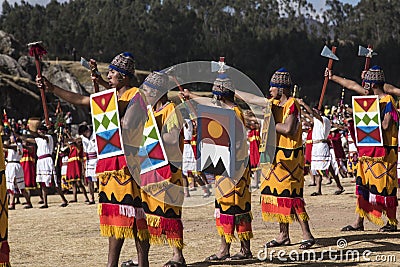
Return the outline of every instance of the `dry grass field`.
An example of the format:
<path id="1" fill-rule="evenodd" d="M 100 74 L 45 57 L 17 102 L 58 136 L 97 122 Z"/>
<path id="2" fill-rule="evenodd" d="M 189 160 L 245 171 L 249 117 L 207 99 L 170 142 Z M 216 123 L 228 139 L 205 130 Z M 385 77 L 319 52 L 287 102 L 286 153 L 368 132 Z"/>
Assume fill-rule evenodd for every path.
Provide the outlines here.
<path id="1" fill-rule="evenodd" d="M 313 187 L 305 187 L 305 197 L 307 204 L 307 210 L 311 218 L 310 224 L 317 243 L 310 252 L 316 254 L 316 259 L 311 261 L 299 261 L 295 260 L 301 238 L 300 226 L 295 222 L 291 228 L 291 234 L 292 246 L 282 247 L 285 254 L 273 253 L 272 260 L 268 257 L 267 261 L 260 261 L 256 257 L 265 242 L 274 238 L 278 231 L 277 224 L 266 223 L 262 222 L 259 200 L 259 191 L 253 192 L 253 211 L 254 219 L 253 224 L 254 238 L 252 242 L 252 251 L 255 258 L 243 261 L 203 262 L 205 257 L 216 252 L 219 246 L 219 237 L 214 226 L 213 211 L 213 199 L 209 199 L 208 203 L 200 206 L 183 208 L 184 237 L 186 245 L 184 252 L 188 266 L 348 266 L 400 266 L 399 233 L 381 233 L 377 231 L 378 227 L 366 221 L 364 232 L 341 232 L 340 228 L 354 221 L 354 184 L 350 183 L 350 179 L 346 178 L 342 180 L 346 190 L 341 196 L 332 195 L 336 189 L 334 185 L 323 185 L 323 196 L 314 197 L 308 196 L 314 191 Z M 64 266 L 76 267 L 81 266 L 105 266 L 107 258 L 107 238 L 99 236 L 99 225 L 96 205 L 84 205 L 82 195 L 77 196 L 80 202 L 71 204 L 65 208 L 59 207 L 60 199 L 56 194 L 49 198 L 49 208 L 43 210 L 38 208 L 38 197 L 33 197 L 34 209 L 23 210 L 21 205 L 17 205 L 16 210 L 9 211 L 9 242 L 11 250 L 11 266 L 37 267 Z M 149 255 L 151 266 L 160 266 L 168 260 L 171 255 L 172 251 L 168 246 L 152 246 Z M 134 240 L 127 240 L 123 246 L 120 261 L 126 260 L 135 255 Z M 186 204 L 204 202 L 201 196 L 201 190 L 196 190 L 188 200 Z M 336 253 L 332 250 L 338 250 L 337 241 L 343 237 L 347 242 L 347 246 L 341 252 L 343 256 L 340 260 L 340 252 Z M 235 253 L 240 249 L 237 242 L 232 245 L 231 254 Z M 351 254 L 356 255 L 357 251 L 361 257 L 352 259 Z M 346 252 L 348 256 L 346 261 Z"/>

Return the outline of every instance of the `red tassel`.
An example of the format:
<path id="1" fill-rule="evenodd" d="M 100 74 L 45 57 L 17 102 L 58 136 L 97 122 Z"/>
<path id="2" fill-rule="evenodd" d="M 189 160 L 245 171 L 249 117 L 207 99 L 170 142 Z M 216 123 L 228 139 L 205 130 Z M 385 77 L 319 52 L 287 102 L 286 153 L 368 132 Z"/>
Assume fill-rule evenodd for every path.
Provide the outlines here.
<path id="1" fill-rule="evenodd" d="M 47 54 L 47 51 L 39 44 L 34 44 L 36 45 L 32 45 L 29 50 L 29 55 L 33 57 L 38 56 L 40 59 L 43 55 Z"/>

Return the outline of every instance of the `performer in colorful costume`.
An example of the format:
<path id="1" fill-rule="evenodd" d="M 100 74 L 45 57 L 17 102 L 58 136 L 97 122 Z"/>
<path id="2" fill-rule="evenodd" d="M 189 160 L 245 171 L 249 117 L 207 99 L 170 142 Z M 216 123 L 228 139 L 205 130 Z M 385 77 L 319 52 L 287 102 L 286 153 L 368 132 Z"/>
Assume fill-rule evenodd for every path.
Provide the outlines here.
<path id="1" fill-rule="evenodd" d="M 160 72 L 153 72 L 146 77 L 142 85 L 142 89 L 146 97 L 147 102 L 153 107 L 155 120 L 163 142 L 169 164 L 165 165 L 154 170 L 142 174 L 141 179 L 143 207 L 145 211 L 150 235 L 150 244 L 162 244 L 166 241 L 173 249 L 173 257 L 163 266 L 181 266 L 185 265 L 185 260 L 182 251 L 184 245 L 183 240 L 183 225 L 181 220 L 183 199 L 184 194 L 183 189 L 183 182 L 181 168 L 182 159 L 183 139 L 180 135 L 180 130 L 183 124 L 179 113 L 172 102 L 168 101 L 167 95 L 168 85 L 168 76 Z M 151 122 L 149 117 L 146 127 Z"/>
<path id="2" fill-rule="evenodd" d="M 36 181 L 36 172 L 35 165 L 36 167 L 35 158 L 36 156 L 35 151 L 35 147 L 29 143 L 25 141 L 23 141 L 23 154 L 21 159 L 20 162 L 24 172 L 25 188 L 29 195 L 29 191 L 37 188 Z"/>
<path id="3" fill-rule="evenodd" d="M 397 194 L 398 185 L 396 163 L 397 165 L 398 133 L 398 124 L 399 120 L 395 102 L 392 96 L 385 93 L 383 89 L 385 82 L 384 71 L 378 66 L 374 66 L 365 73 L 363 78 L 364 87 L 351 80 L 345 79 L 336 75 L 333 75 L 331 71 L 327 71 L 326 75 L 333 81 L 348 89 L 355 91 L 362 95 L 378 95 L 381 118 L 381 125 L 383 141 L 383 147 L 358 147 L 359 159 L 357 170 L 356 189 L 357 201 L 356 208 L 357 218 L 354 223 L 343 228 L 342 231 L 357 231 L 364 230 L 364 218 L 382 227 L 379 231 L 389 232 L 396 231 L 398 222 L 396 218 L 396 209 L 398 205 Z M 388 219 L 388 223 L 384 226 L 382 215 L 386 215 Z"/>
<path id="4" fill-rule="evenodd" d="M 272 111 L 274 116 L 276 132 L 276 146 L 275 157 L 271 168 L 262 170 L 261 196 L 262 208 L 262 216 L 264 221 L 274 222 L 278 222 L 280 227 L 280 235 L 275 239 L 266 243 L 266 247 L 275 247 L 290 244 L 289 229 L 289 224 L 296 220 L 300 223 L 303 233 L 303 241 L 301 242 L 300 249 L 307 249 L 314 245 L 315 241 L 310 231 L 308 223 L 309 217 L 305 209 L 305 203 L 303 198 L 304 178 L 304 159 L 302 141 L 302 133 L 300 117 L 300 105 L 291 95 L 292 80 L 289 73 L 286 69 L 282 68 L 273 73 L 270 83 L 270 93 L 273 99 Z"/>
<path id="5" fill-rule="evenodd" d="M 83 177 L 82 170 L 83 155 L 83 151 L 80 149 L 78 147 L 75 140 L 68 140 L 69 151 L 67 167 L 66 178 L 68 184 L 72 184 L 73 199 L 69 201 L 70 203 L 77 202 L 77 188 L 78 186 L 84 195 L 86 203 L 90 202 L 89 201 L 86 190 L 82 183 Z"/>
<path id="6" fill-rule="evenodd" d="M 8 241 L 8 199 L 6 183 L 5 170 L 5 165 L 4 154 L 0 152 L 0 204 L 2 208 L 0 210 L 0 267 L 7 267 L 11 266 L 9 258 L 10 249 L 7 239 Z M 0 151 L 3 151 L 3 144 L 4 143 L 0 142 Z"/>
<path id="7" fill-rule="evenodd" d="M 186 90 L 183 96 L 187 99 L 191 98 L 200 104 L 207 105 L 214 107 L 220 107 L 233 110 L 236 115 L 236 123 L 238 123 L 236 130 L 236 145 L 241 144 L 236 149 L 235 162 L 230 163 L 236 165 L 236 172 L 234 177 L 228 177 L 224 175 L 216 175 L 215 180 L 216 185 L 215 202 L 215 211 L 216 225 L 218 233 L 221 237 L 221 245 L 219 251 L 205 259 L 207 261 L 219 261 L 227 259 L 237 260 L 252 258 L 252 253 L 250 247 L 250 239 L 253 238 L 252 226 L 251 199 L 251 193 L 249 188 L 251 183 L 248 153 L 247 137 L 244 126 L 244 117 L 242 111 L 234 101 L 235 89 L 232 80 L 224 73 L 220 72 L 217 78 L 214 82 L 212 90 L 213 95 L 213 99 L 202 98 Z M 231 257 L 230 250 L 231 244 L 236 238 L 234 234 L 235 230 L 241 243 L 241 251 Z"/>
<path id="8" fill-rule="evenodd" d="M 121 155 L 100 159 L 97 164 L 96 173 L 100 182 L 99 185 L 99 205 L 98 210 L 100 218 L 100 227 L 101 235 L 109 237 L 108 266 L 118 267 L 119 256 L 125 238 L 135 238 L 139 266 L 148 266 L 149 234 L 147 227 L 145 214 L 142 207 L 140 188 L 136 181 L 139 179 L 140 171 L 140 166 L 136 153 L 130 153 L 131 163 L 136 159 L 136 166 L 131 166 L 134 173 L 130 172 L 128 168 L 125 155 Z M 138 88 L 134 87 L 132 89 L 131 84 L 134 80 L 135 64 L 132 54 L 126 52 L 118 55 L 114 58 L 109 66 L 108 76 L 108 83 L 100 77 L 91 77 L 107 88 L 117 88 L 118 106 L 121 124 L 124 131 L 124 117 L 126 110 L 135 105 L 141 105 L 142 99 Z M 77 94 L 60 88 L 50 83 L 46 78 L 41 79 L 37 79 L 37 86 L 43 86 L 59 97 L 73 104 L 90 106 L 90 97 Z M 130 130 L 137 133 L 136 138 L 131 138 L 138 143 L 128 144 L 138 148 L 140 144 L 144 123 L 146 116 L 139 116 L 140 119 L 136 126 L 131 126 Z M 95 64 L 95 60 L 91 60 L 91 64 Z"/>

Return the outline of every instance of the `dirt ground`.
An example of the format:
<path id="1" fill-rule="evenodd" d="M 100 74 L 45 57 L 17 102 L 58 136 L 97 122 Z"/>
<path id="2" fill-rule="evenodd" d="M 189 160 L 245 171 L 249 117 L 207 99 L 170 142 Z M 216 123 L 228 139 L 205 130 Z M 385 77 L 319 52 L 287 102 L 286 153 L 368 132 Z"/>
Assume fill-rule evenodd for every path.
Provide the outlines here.
<path id="1" fill-rule="evenodd" d="M 184 237 L 186 245 L 184 252 L 188 266 L 356 266 L 400 266 L 399 238 L 400 232 L 392 233 L 379 233 L 375 224 L 365 222 L 365 232 L 341 232 L 340 229 L 354 220 L 355 200 L 353 183 L 347 178 L 342 180 L 346 190 L 342 195 L 337 196 L 333 194 L 336 188 L 333 184 L 323 186 L 323 196 L 310 197 L 315 187 L 305 187 L 305 198 L 309 215 L 311 219 L 310 224 L 313 234 L 318 242 L 308 253 L 302 255 L 298 247 L 302 237 L 299 225 L 295 222 L 291 228 L 291 246 L 282 247 L 282 252 L 269 250 L 265 261 L 260 261 L 257 256 L 266 258 L 262 247 L 265 242 L 274 238 L 278 232 L 277 224 L 262 222 L 259 200 L 260 191 L 253 192 L 253 224 L 254 238 L 251 245 L 254 259 L 241 261 L 203 263 L 204 258 L 216 252 L 219 246 L 219 239 L 214 224 L 212 198 L 207 205 L 183 208 Z M 9 211 L 9 240 L 12 266 L 38 267 L 47 266 L 105 266 L 107 259 L 107 238 L 99 236 L 99 223 L 97 213 L 97 205 L 84 205 L 82 195 L 77 196 L 80 202 L 70 204 L 67 208 L 58 207 L 61 202 L 58 195 L 49 196 L 49 209 L 38 209 L 38 197 L 33 197 L 34 209 L 24 210 L 21 205 L 17 205 L 16 210 Z M 151 247 L 149 258 L 151 266 L 161 266 L 171 257 L 172 251 L 167 245 Z M 120 261 L 135 257 L 134 240 L 127 240 L 123 246 Z M 202 201 L 201 190 L 196 190 L 188 201 L 195 203 Z M 231 255 L 239 251 L 239 242 L 232 244 Z M 339 250 L 337 243 L 344 249 Z M 357 252 L 360 256 L 357 260 Z"/>

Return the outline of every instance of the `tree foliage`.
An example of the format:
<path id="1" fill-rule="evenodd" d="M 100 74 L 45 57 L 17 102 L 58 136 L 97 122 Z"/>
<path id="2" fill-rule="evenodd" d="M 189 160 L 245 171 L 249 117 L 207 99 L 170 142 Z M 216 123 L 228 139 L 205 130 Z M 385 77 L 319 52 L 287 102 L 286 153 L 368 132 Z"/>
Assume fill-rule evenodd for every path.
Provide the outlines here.
<path id="1" fill-rule="evenodd" d="M 62 3 L 53 0 L 46 6 L 37 5 L 33 6 L 26 1 L 11 6 L 6 0 L 3 3 L 3 12 L 0 18 L 0 28 L 12 34 L 23 43 L 42 40 L 47 47 L 51 58 L 72 59 L 71 52 L 73 48 L 82 56 L 108 62 L 119 52 L 130 51 L 135 55 L 138 68 L 151 70 L 160 69 L 178 63 L 194 60 L 216 60 L 220 56 L 225 56 L 227 63 L 249 75 L 261 88 L 266 89 L 270 75 L 278 68 L 284 66 L 291 71 L 294 81 L 302 87 L 302 94 L 313 100 L 317 100 L 322 85 L 323 75 L 327 60 L 319 55 L 324 44 L 338 46 L 337 52 L 340 59 L 334 66 L 334 70 L 350 78 L 360 80 L 359 75 L 363 65 L 363 58 L 357 58 L 358 45 L 366 46 L 371 43 L 380 54 L 371 61 L 385 68 L 387 79 L 398 86 L 400 79 L 397 73 L 400 66 L 399 58 L 400 22 L 400 1 L 390 0 L 362 0 L 355 6 L 344 4 L 338 0 L 326 0 L 326 10 L 320 15 L 307 0 L 199 0 L 78 0 Z M 327 94 L 337 99 L 341 92 L 336 88 L 331 88 Z"/>

